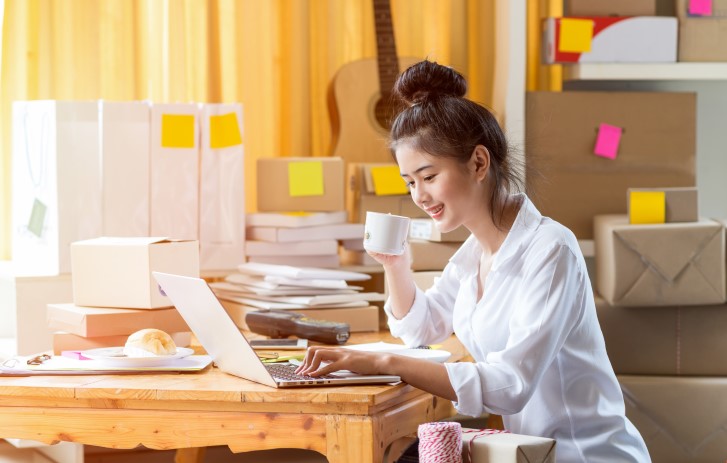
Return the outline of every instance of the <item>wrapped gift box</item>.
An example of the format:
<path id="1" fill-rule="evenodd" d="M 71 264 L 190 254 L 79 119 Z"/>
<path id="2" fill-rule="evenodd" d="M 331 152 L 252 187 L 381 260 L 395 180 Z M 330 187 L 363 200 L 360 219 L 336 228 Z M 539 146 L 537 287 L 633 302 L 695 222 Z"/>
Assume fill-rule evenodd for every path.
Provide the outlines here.
<path id="1" fill-rule="evenodd" d="M 705 377 L 694 378 L 657 376 L 635 376 L 619 375 L 618 378 L 624 394 L 627 416 L 640 432 L 648 448 L 652 461 L 660 463 L 711 463 L 724 461 L 727 454 L 727 378 Z"/>
<path id="2" fill-rule="evenodd" d="M 463 463 L 556 463 L 556 440 L 547 438 L 500 432 L 490 430 L 462 429 Z"/>
<path id="3" fill-rule="evenodd" d="M 720 222 L 705 219 L 697 222 L 658 224 L 630 225 L 626 215 L 601 215 L 594 218 L 594 240 L 596 260 L 596 277 L 598 293 L 611 305 L 622 306 L 665 306 L 715 304 L 723 304 L 726 299 L 724 226 Z"/>
<path id="4" fill-rule="evenodd" d="M 596 309 L 611 363 L 616 374 L 664 375 L 727 376 L 727 363 L 722 360 L 727 349 L 727 304 L 711 305 L 664 307 L 619 307 L 609 305 L 603 298 L 596 296 Z"/>

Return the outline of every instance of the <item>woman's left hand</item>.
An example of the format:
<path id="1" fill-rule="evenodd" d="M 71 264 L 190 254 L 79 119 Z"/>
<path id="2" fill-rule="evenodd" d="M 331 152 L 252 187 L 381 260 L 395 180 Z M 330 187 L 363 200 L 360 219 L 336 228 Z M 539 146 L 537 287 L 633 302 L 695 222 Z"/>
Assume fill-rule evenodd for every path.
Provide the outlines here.
<path id="1" fill-rule="evenodd" d="M 296 369 L 296 373 L 311 376 L 319 376 L 331 373 L 340 370 L 347 370 L 361 374 L 392 374 L 383 370 L 389 354 L 374 352 L 366 352 L 336 347 L 311 346 L 307 349 L 305 357 L 300 366 Z"/>

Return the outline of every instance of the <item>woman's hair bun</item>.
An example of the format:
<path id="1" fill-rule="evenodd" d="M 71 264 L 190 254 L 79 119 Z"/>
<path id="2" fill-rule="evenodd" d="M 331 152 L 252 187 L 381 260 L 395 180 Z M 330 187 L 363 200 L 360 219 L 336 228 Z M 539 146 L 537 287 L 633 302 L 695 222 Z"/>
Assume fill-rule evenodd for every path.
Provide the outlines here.
<path id="1" fill-rule="evenodd" d="M 458 72 L 448 66 L 444 66 L 432 61 L 425 60 L 417 63 L 408 68 L 398 77 L 393 90 L 396 95 L 409 105 L 427 102 L 440 97 L 462 97 L 466 94 L 467 88 L 466 79 Z"/>

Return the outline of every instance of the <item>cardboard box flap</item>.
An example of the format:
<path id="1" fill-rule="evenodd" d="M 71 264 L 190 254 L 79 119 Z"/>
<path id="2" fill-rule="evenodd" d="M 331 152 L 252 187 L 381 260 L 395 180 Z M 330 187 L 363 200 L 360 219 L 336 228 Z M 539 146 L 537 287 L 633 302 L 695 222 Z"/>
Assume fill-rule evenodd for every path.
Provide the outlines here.
<path id="1" fill-rule="evenodd" d="M 727 427 L 727 395 L 718 393 L 727 387 L 727 378 L 700 378 L 698 382 L 688 378 L 670 378 L 634 376 L 620 376 L 619 379 L 626 403 L 630 407 L 635 409 L 640 415 L 639 429 L 647 441 L 653 439 L 656 434 L 662 434 L 669 440 L 684 450 L 684 454 L 692 456 L 700 455 L 701 449 L 716 440 L 724 438 L 724 431 Z"/>
<path id="2" fill-rule="evenodd" d="M 674 282 L 689 266 L 700 266 L 700 259 L 705 250 L 711 249 L 710 244 L 717 240 L 721 240 L 721 227 L 718 223 L 706 224 L 698 229 L 691 227 L 672 227 L 665 225 L 646 226 L 635 228 L 626 228 L 614 231 L 616 238 L 632 251 L 640 256 L 642 261 L 658 273 L 661 277 L 670 282 Z M 659 227 L 659 233 L 649 233 L 650 228 L 655 229 Z M 668 248 L 669 252 L 665 252 Z"/>

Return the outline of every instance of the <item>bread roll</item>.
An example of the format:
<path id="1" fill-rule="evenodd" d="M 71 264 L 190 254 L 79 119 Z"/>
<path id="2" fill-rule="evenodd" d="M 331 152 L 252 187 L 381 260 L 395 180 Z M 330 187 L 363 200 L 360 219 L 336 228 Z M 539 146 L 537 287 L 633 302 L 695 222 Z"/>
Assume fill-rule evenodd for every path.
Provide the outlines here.
<path id="1" fill-rule="evenodd" d="M 137 357 L 142 356 L 159 356 L 176 354 L 177 348 L 173 340 L 169 334 L 159 329 L 143 329 L 130 335 L 128 338 L 123 351 L 125 355 Z"/>

